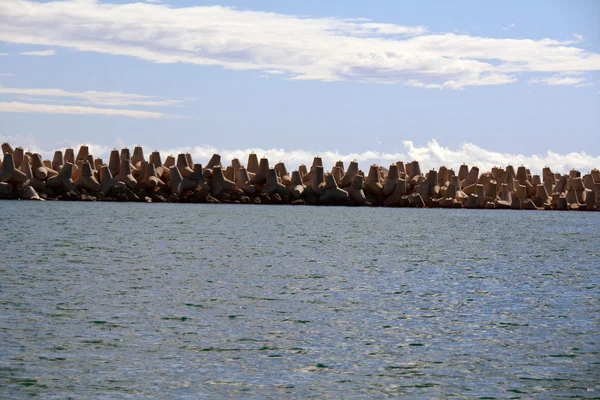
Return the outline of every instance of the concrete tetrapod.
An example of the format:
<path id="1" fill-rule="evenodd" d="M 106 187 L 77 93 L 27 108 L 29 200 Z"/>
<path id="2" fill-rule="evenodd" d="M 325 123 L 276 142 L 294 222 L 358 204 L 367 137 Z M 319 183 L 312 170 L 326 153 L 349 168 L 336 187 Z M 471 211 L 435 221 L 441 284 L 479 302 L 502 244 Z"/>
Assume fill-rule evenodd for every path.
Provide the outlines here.
<path id="1" fill-rule="evenodd" d="M 145 189 L 152 191 L 157 187 L 164 187 L 165 183 L 158 177 L 156 171 L 156 167 L 151 163 L 146 163 L 145 166 L 146 170 L 144 178 L 145 178 Z"/>
<path id="2" fill-rule="evenodd" d="M 377 165 L 371 165 L 369 170 L 369 174 L 364 184 L 364 192 L 369 193 L 376 196 L 380 196 L 383 195 L 383 187 L 379 180 L 379 176 L 378 169 Z"/>
<path id="3" fill-rule="evenodd" d="M 216 167 L 220 167 L 222 166 L 221 161 L 221 156 L 217 153 L 215 153 L 211 158 L 207 164 L 205 165 L 205 169 L 212 169 Z"/>
<path id="4" fill-rule="evenodd" d="M 384 205 L 387 207 L 400 207 L 409 205 L 408 199 L 406 195 L 406 181 L 402 179 L 398 179 L 395 183 L 394 191 L 385 201 Z"/>
<path id="5" fill-rule="evenodd" d="M 225 168 L 224 175 L 226 179 L 230 180 L 235 182 L 235 177 L 234 170 L 233 166 L 230 165 Z"/>
<path id="6" fill-rule="evenodd" d="M 331 176 L 332 174 L 335 180 L 338 185 L 338 188 L 341 183 L 341 180 L 343 176 L 342 170 L 340 167 L 336 166 L 333 166 L 331 172 Z"/>
<path id="7" fill-rule="evenodd" d="M 526 187 L 526 191 L 527 195 L 531 196 L 535 195 L 536 188 L 535 190 L 535 188 L 528 178 L 527 169 L 523 166 L 519 166 L 517 170 L 517 175 L 516 177 L 520 185 L 522 185 Z"/>
<path id="8" fill-rule="evenodd" d="M 538 184 L 536 187 L 536 195 L 534 199 L 534 201 L 537 207 L 543 207 L 546 205 L 550 206 L 551 204 L 551 199 L 546 190 L 546 187 L 542 184 Z"/>
<path id="9" fill-rule="evenodd" d="M 284 163 L 280 161 L 275 165 L 275 170 L 277 171 L 278 175 L 280 177 L 282 185 L 289 186 L 291 183 L 291 178 Z"/>
<path id="10" fill-rule="evenodd" d="M 216 165 L 213 169 L 212 178 L 210 185 L 210 192 L 211 196 L 215 197 L 219 195 L 222 191 L 234 192 L 238 192 L 238 188 L 234 182 L 225 178 L 221 167 Z"/>
<path id="11" fill-rule="evenodd" d="M 113 177 L 118 181 L 125 183 L 126 186 L 131 189 L 135 189 L 137 184 L 137 180 L 133 176 L 131 170 L 131 164 L 129 159 L 122 159 L 120 165 L 119 172 L 120 173 Z"/>
<path id="12" fill-rule="evenodd" d="M 465 207 L 467 208 L 474 209 L 478 207 L 478 195 L 474 193 L 472 193 L 467 199 Z"/>
<path id="13" fill-rule="evenodd" d="M 267 180 L 267 177 L 269 173 L 269 163 L 267 158 L 264 157 L 260 159 L 259 168 L 252 181 L 253 184 L 257 185 L 261 185 L 266 184 Z"/>
<path id="14" fill-rule="evenodd" d="M 20 197 L 23 199 L 28 200 L 39 200 L 39 201 L 43 200 L 32 186 L 26 186 L 21 189 L 20 193 Z"/>
<path id="15" fill-rule="evenodd" d="M 441 189 L 442 187 L 447 188 L 450 182 L 449 181 L 449 177 L 448 170 L 446 166 L 441 166 L 438 171 L 438 185 Z"/>
<path id="16" fill-rule="evenodd" d="M 74 167 L 76 164 L 74 149 L 72 148 L 67 148 L 65 151 L 64 155 L 64 159 L 65 163 L 71 163 Z"/>
<path id="17" fill-rule="evenodd" d="M 321 171 L 325 171 L 323 169 L 322 160 L 320 156 L 314 157 L 312 165 L 308 173 L 302 175 L 303 181 L 307 187 L 312 187 L 312 179 L 316 179 L 318 186 L 322 182 L 324 182 L 324 175 L 317 176 L 317 167 L 321 167 Z M 301 169 L 302 165 L 299 167 L 299 171 L 303 172 Z"/>
<path id="18" fill-rule="evenodd" d="M 101 191 L 101 186 L 97 179 L 94 177 L 92 169 L 90 164 L 86 160 L 81 166 L 81 171 L 80 176 L 75 182 L 76 187 L 79 189 L 84 189 L 93 192 L 97 192 Z"/>
<path id="19" fill-rule="evenodd" d="M 266 193 L 270 196 L 276 193 L 280 194 L 281 196 L 285 195 L 289 195 L 289 191 L 287 187 L 281 183 L 279 183 L 276 170 L 273 168 L 269 168 L 266 183 L 262 192 Z"/>
<path id="20" fill-rule="evenodd" d="M 62 151 L 58 150 L 54 152 L 54 154 L 52 162 L 52 169 L 58 172 L 63 168 L 61 167 L 65 164 L 64 159 Z"/>
<path id="21" fill-rule="evenodd" d="M 13 193 L 13 188 L 11 184 L 4 182 L 0 182 L 0 198 L 6 199 L 7 198 L 11 198 Z"/>
<path id="22" fill-rule="evenodd" d="M 427 195 L 431 197 L 432 198 L 439 198 L 440 196 L 440 187 L 438 183 L 438 173 L 436 170 L 432 169 L 427 175 L 426 180 L 426 182 L 428 190 Z"/>
<path id="23" fill-rule="evenodd" d="M 14 153 L 14 149 L 13 148 L 9 143 L 5 142 L 1 145 L 3 155 L 5 153 L 13 154 Z"/>
<path id="24" fill-rule="evenodd" d="M 258 172 L 259 164 L 257 155 L 253 152 L 251 153 L 250 153 L 248 157 L 247 168 L 247 172 L 252 174 L 256 174 Z"/>
<path id="25" fill-rule="evenodd" d="M 177 162 L 176 164 L 183 178 L 188 179 L 195 181 L 197 180 L 197 177 L 193 170 L 188 163 L 188 161 L 185 154 L 180 153 L 177 157 Z"/>
<path id="26" fill-rule="evenodd" d="M 396 164 L 392 164 L 389 169 L 388 174 L 384 182 L 383 187 L 383 194 L 387 196 L 391 195 L 394 192 L 397 185 L 397 181 L 399 180 L 398 172 L 398 168 Z"/>
<path id="27" fill-rule="evenodd" d="M 466 187 L 474 184 L 477 183 L 479 176 L 479 168 L 475 166 L 473 166 L 470 170 L 466 177 L 462 180 L 461 181 L 461 185 L 462 187 Z"/>
<path id="28" fill-rule="evenodd" d="M 367 204 L 367 199 L 363 190 L 364 184 L 364 177 L 361 175 L 355 175 L 351 186 L 344 187 L 344 190 L 348 192 L 350 199 L 356 204 L 361 206 Z"/>
<path id="29" fill-rule="evenodd" d="M 27 181 L 27 177 L 25 173 L 15 168 L 14 157 L 12 153 L 4 153 L 4 157 L 2 163 L 2 168 L 0 171 L 0 182 L 4 182 L 16 185 L 25 183 Z"/>
<path id="30" fill-rule="evenodd" d="M 169 154 L 166 158 L 164 163 L 163 166 L 164 167 L 170 170 L 170 167 L 175 166 L 175 157 L 171 154 Z"/>
<path id="31" fill-rule="evenodd" d="M 118 150 L 114 149 L 113 149 L 110 154 L 108 167 L 113 177 L 117 176 L 119 174 L 120 166 L 121 162 Z"/>
<path id="32" fill-rule="evenodd" d="M 137 167 L 141 162 L 145 160 L 144 156 L 143 149 L 140 145 L 136 145 L 138 146 L 135 146 L 133 155 L 131 158 L 131 162 Z"/>
<path id="33" fill-rule="evenodd" d="M 298 170 L 303 178 L 305 176 L 309 173 L 308 172 L 307 168 L 305 164 L 301 164 L 298 168 Z"/>
<path id="34" fill-rule="evenodd" d="M 58 175 L 58 172 L 45 166 L 39 153 L 34 153 L 31 157 L 31 167 L 33 175 L 39 180 L 43 181 L 50 177 Z"/>
<path id="35" fill-rule="evenodd" d="M 477 197 L 477 208 L 484 208 L 486 203 L 486 200 L 484 192 L 484 186 L 481 184 L 476 184 L 475 187 L 474 193 Z"/>
<path id="36" fill-rule="evenodd" d="M 494 202 L 496 210 L 497 209 L 510 209 L 512 206 L 512 197 L 508 189 L 508 185 L 506 183 L 502 183 L 500 186 L 500 195 Z"/>
<path id="37" fill-rule="evenodd" d="M 204 178 L 203 168 L 202 164 L 193 164 L 193 169 L 196 176 L 196 184 L 203 187 L 206 186 L 205 177 Z"/>
<path id="38" fill-rule="evenodd" d="M 136 188 L 140 189 L 144 189 L 146 187 L 147 179 L 147 166 L 149 163 L 144 160 L 143 160 L 138 163 L 138 167 L 139 172 L 137 177 L 136 179 L 137 181 Z"/>
<path id="39" fill-rule="evenodd" d="M 98 172 L 96 168 L 96 164 L 93 155 L 91 155 L 91 154 L 87 156 L 87 160 L 86 161 L 90 164 L 93 174 L 94 177 L 98 178 Z M 100 161 L 99 165 L 102 165 L 101 160 L 98 161 Z"/>
<path id="40" fill-rule="evenodd" d="M 19 146 L 20 147 L 15 148 L 14 152 L 13 153 L 13 158 L 15 166 L 16 169 L 20 169 L 21 166 L 23 162 L 25 154 L 23 148 Z"/>
<path id="41" fill-rule="evenodd" d="M 323 192 L 319 198 L 319 204 L 326 205 L 349 205 L 349 196 L 348 192 L 338 187 L 334 176 L 328 173 L 325 177 L 325 187 Z"/>
<path id="42" fill-rule="evenodd" d="M 78 151 L 76 158 L 75 157 L 75 162 L 80 161 L 86 161 L 89 154 L 89 147 L 86 145 L 81 145 Z"/>
<path id="43" fill-rule="evenodd" d="M 248 194 L 252 194 L 256 193 L 256 188 L 252 184 L 248 175 L 247 171 L 244 167 L 240 165 L 236 171 L 235 181 L 236 187 L 242 190 Z"/>
<path id="44" fill-rule="evenodd" d="M 306 187 L 308 187 L 314 192 L 317 197 L 321 196 L 323 192 L 325 187 L 324 178 L 324 171 L 323 166 L 315 166 L 308 175 L 313 178 L 307 183 L 306 182 Z M 304 177 L 302 179 L 304 182 Z"/>
<path id="45" fill-rule="evenodd" d="M 292 188 L 291 191 L 292 196 L 297 199 L 301 197 L 304 191 L 305 187 L 303 183 L 302 176 L 300 172 L 296 170 L 292 172 L 291 183 L 290 187 Z"/>
<path id="46" fill-rule="evenodd" d="M 46 183 L 47 187 L 54 189 L 66 191 L 76 190 L 76 187 L 72 179 L 73 169 L 73 164 L 69 162 L 66 162 L 57 176 L 52 177 L 48 178 Z"/>
<path id="47" fill-rule="evenodd" d="M 344 187 L 352 185 L 354 181 L 354 179 L 357 175 L 359 170 L 357 161 L 355 160 L 354 160 L 350 162 L 348 169 L 342 178 L 342 179 L 340 183 L 340 187 L 344 188 Z"/>
<path id="48" fill-rule="evenodd" d="M 110 171 L 109 166 L 103 165 L 100 169 L 99 174 L 100 178 L 101 190 L 103 193 L 108 194 L 113 187 L 121 185 L 125 187 L 125 184 L 114 179 Z"/>
<path id="49" fill-rule="evenodd" d="M 459 166 L 458 178 L 461 182 L 462 181 L 465 179 L 469 172 L 469 168 L 468 165 L 464 164 L 463 164 Z"/>
<path id="50" fill-rule="evenodd" d="M 174 194 L 178 197 L 180 197 L 183 190 L 183 181 L 184 179 L 180 172 L 176 166 L 169 167 L 171 180 L 170 178 L 169 184 L 172 194 Z"/>
<path id="51" fill-rule="evenodd" d="M 445 194 L 445 198 L 450 198 L 455 199 L 461 201 L 468 197 L 462 190 L 460 179 L 458 176 L 453 176 L 447 189 Z M 481 196 L 484 195 L 482 190 Z M 480 185 L 482 189 L 484 185 Z M 475 192 L 476 195 L 480 193 Z"/>
<path id="52" fill-rule="evenodd" d="M 21 170 L 26 176 L 28 182 L 29 180 L 29 185 L 33 187 L 37 191 L 44 191 L 46 188 L 46 183 L 33 175 L 32 169 L 30 164 L 27 159 L 28 157 L 27 155 L 25 160 L 21 166 Z"/>

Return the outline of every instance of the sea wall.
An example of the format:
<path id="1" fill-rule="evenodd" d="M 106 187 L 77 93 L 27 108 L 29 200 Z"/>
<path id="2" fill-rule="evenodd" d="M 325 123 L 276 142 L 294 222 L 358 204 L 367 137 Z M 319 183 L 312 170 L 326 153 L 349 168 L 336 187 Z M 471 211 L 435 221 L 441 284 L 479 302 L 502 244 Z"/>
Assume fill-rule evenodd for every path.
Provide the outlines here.
<path id="1" fill-rule="evenodd" d="M 9 143 L 2 143 L 2 166 L 0 170 L 0 199 L 110 201 L 271 204 L 453 208 L 600 211 L 600 171 L 596 168 L 584 174 L 577 170 L 572 170 L 567 174 L 556 173 L 546 166 L 540 174 L 533 174 L 524 166 L 493 167 L 491 171 L 481 172 L 477 166 L 460 165 L 457 173 L 446 165 L 426 172 L 422 171 L 418 161 L 405 162 L 399 161 L 389 166 L 371 165 L 363 171 L 356 161 L 350 161 L 348 165 L 339 160 L 330 171 L 325 171 L 321 158 L 316 156 L 309 167 L 302 165 L 290 172 L 281 160 L 274 165 L 266 158 L 260 158 L 254 153 L 249 154 L 246 166 L 238 159 L 226 161 L 216 154 L 205 164 L 195 163 L 190 154 L 168 155 L 164 160 L 159 152 L 152 152 L 147 158 L 142 147 L 136 146 L 132 154 L 128 148 L 112 151 L 107 163 L 89 153 L 88 146 L 81 146 L 76 153 L 72 148 L 55 152 L 51 160 L 43 158 L 41 154 L 24 151 L 21 147 L 13 148 Z"/>

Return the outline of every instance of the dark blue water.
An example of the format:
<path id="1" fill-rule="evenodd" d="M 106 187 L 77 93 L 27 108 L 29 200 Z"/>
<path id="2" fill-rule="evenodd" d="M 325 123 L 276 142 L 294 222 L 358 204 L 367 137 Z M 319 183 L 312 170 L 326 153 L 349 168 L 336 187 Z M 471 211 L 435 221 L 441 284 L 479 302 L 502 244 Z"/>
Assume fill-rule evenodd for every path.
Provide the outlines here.
<path id="1" fill-rule="evenodd" d="M 598 336 L 600 309 L 600 213 L 297 207 L 266 206 L 84 203 L 0 201 L 0 398 L 20 398 L 37 395 L 43 398 L 258 398 L 262 397 L 373 398 L 404 396 L 412 398 L 591 398 L 600 396 L 600 340 Z"/>

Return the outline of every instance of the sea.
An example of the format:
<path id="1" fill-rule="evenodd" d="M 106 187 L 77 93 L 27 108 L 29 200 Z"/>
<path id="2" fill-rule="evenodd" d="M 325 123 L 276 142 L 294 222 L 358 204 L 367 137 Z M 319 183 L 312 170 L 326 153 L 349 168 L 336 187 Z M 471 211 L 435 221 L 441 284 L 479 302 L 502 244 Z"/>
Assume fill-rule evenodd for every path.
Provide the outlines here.
<path id="1" fill-rule="evenodd" d="M 600 212 L 521 211 L 234 205 L 1 201 L 0 210 L 0 398 L 87 399 L 371 398 L 454 399 L 521 399 L 600 398 Z"/>

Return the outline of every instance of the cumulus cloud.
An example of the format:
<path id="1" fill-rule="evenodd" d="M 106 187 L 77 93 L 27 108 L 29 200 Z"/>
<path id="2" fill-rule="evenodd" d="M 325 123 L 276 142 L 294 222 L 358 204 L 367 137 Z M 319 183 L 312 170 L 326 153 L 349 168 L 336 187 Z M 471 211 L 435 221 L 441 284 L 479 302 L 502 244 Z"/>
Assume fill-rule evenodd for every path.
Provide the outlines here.
<path id="1" fill-rule="evenodd" d="M 129 56 L 157 63 L 183 63 L 218 66 L 234 70 L 257 70 L 268 74 L 280 70 L 287 79 L 333 81 L 341 80 L 380 83 L 400 83 L 417 87 L 461 90 L 470 86 L 509 84 L 516 81 L 521 73 L 555 74 L 564 71 L 600 71 L 600 54 L 576 47 L 574 41 L 493 38 L 451 33 L 431 33 L 423 26 L 404 26 L 361 19 L 317 18 L 244 10 L 218 6 L 201 6 L 174 8 L 167 5 L 143 3 L 118 4 L 100 3 L 92 0 L 35 2 L 23 0 L 18 2 L 0 2 L 0 41 L 45 46 L 59 46 L 78 50 Z"/>
<path id="2" fill-rule="evenodd" d="M 535 173 L 541 173 L 543 167 L 549 166 L 556 172 L 566 173 L 573 168 L 586 172 L 594 168 L 600 168 L 600 156 L 593 156 L 583 152 L 561 154 L 550 151 L 539 154 L 519 154 L 495 152 L 470 143 L 465 143 L 454 149 L 440 145 L 436 140 L 430 140 L 426 145 L 419 146 L 410 141 L 403 141 L 403 151 L 390 153 L 370 150 L 361 152 L 342 152 L 330 150 L 324 151 L 251 148 L 237 149 L 221 149 L 211 146 L 184 146 L 158 149 L 164 159 L 168 154 L 191 153 L 194 162 L 205 164 L 216 153 L 220 154 L 224 165 L 228 165 L 233 158 L 237 158 L 246 165 L 249 153 L 254 152 L 259 157 L 267 157 L 272 165 L 279 161 L 284 161 L 289 171 L 296 170 L 300 164 L 311 165 L 314 156 L 320 156 L 323 160 L 325 169 L 330 170 L 339 159 L 348 165 L 350 161 L 356 160 L 363 171 L 367 172 L 370 165 L 374 164 L 387 166 L 398 161 L 410 162 L 414 160 L 419 161 L 422 170 L 436 169 L 444 165 L 457 171 L 461 164 L 465 163 L 470 166 L 478 166 L 482 172 L 491 170 L 494 166 L 504 167 L 510 164 L 514 166 L 525 165 Z M 122 140 L 118 140 L 111 146 L 67 141 L 54 148 L 45 148 L 39 144 L 34 137 L 26 135 L 12 136 L 0 136 L 0 141 L 6 141 L 15 146 L 19 145 L 27 150 L 40 152 L 45 158 L 50 158 L 55 150 L 67 147 L 77 148 L 82 144 L 89 145 L 91 154 L 107 160 L 112 148 L 128 147 L 132 150 L 136 144 L 127 144 Z M 153 149 L 142 144 L 146 153 Z"/>
<path id="3" fill-rule="evenodd" d="M 56 51 L 52 50 L 45 50 L 43 51 L 31 51 L 23 52 L 19 53 L 22 55 L 29 56 L 37 56 L 41 57 L 50 56 L 54 56 L 56 53 Z"/>
<path id="4" fill-rule="evenodd" d="M 575 37 L 576 41 L 581 42 L 584 40 L 583 35 L 576 33 L 574 33 L 573 36 Z"/>
<path id="5" fill-rule="evenodd" d="M 87 115 L 120 116 L 151 119 L 166 118 L 168 117 L 179 118 L 158 112 L 154 112 L 126 109 L 102 108 L 95 107 L 66 105 L 44 104 L 16 102 L 0 102 L 0 112 L 9 113 L 31 113 L 54 114 Z"/>
<path id="6" fill-rule="evenodd" d="M 512 23 L 507 26 L 503 27 L 502 29 L 506 31 L 510 29 L 514 29 L 516 27 L 515 23 Z"/>
<path id="7" fill-rule="evenodd" d="M 23 96 L 50 98 L 58 97 L 71 100 L 82 101 L 95 105 L 118 106 L 175 106 L 184 103 L 180 100 L 166 99 L 154 96 L 118 92 L 86 91 L 76 92 L 53 88 L 13 88 L 0 85 L 0 94 L 18 95 Z"/>

